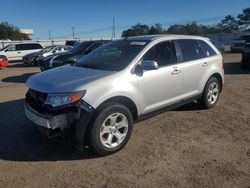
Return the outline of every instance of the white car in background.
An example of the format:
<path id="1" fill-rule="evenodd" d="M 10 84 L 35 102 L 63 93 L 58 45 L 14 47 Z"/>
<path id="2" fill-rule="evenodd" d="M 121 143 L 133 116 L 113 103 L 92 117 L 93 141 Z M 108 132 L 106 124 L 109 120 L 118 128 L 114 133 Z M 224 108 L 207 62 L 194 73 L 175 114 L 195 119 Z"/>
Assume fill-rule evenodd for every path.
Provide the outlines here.
<path id="1" fill-rule="evenodd" d="M 5 47 L 0 50 L 0 55 L 1 55 L 5 56 L 8 60 L 9 61 L 17 61 L 22 60 L 23 56 L 27 55 L 28 54 L 33 52 L 37 52 L 44 48 L 43 47 L 43 46 L 37 43 L 20 43 L 16 44 L 11 44 Z"/>

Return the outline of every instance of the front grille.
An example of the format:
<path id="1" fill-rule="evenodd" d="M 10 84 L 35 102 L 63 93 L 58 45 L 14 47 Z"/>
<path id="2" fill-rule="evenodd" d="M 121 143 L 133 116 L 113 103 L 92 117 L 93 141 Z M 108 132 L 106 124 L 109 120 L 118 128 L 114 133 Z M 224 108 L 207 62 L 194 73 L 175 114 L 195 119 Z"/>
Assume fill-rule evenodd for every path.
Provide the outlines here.
<path id="1" fill-rule="evenodd" d="M 45 101 L 47 97 L 47 95 L 48 94 L 44 93 L 30 89 L 29 90 L 26 95 L 26 103 L 27 103 L 35 110 L 40 113 L 45 114 L 46 112 Z"/>

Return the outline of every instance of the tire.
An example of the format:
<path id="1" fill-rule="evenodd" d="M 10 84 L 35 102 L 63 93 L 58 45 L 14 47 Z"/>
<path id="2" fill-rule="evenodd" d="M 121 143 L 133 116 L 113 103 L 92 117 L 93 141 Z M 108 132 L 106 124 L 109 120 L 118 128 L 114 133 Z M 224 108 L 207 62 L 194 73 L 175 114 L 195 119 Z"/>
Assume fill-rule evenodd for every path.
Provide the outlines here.
<path id="1" fill-rule="evenodd" d="M 103 155 L 107 155 L 112 154 L 118 151 L 124 147 L 127 143 L 132 133 L 133 127 L 133 118 L 130 110 L 126 107 L 118 103 L 112 102 L 107 103 L 103 104 L 94 116 L 93 123 L 90 133 L 90 142 L 91 146 L 98 154 Z"/>
<path id="2" fill-rule="evenodd" d="M 219 99 L 221 88 L 221 86 L 219 80 L 215 77 L 211 77 L 207 82 L 205 87 L 201 98 L 197 100 L 199 101 L 198 102 L 201 106 L 202 107 L 208 109 L 214 107 L 217 103 Z"/>

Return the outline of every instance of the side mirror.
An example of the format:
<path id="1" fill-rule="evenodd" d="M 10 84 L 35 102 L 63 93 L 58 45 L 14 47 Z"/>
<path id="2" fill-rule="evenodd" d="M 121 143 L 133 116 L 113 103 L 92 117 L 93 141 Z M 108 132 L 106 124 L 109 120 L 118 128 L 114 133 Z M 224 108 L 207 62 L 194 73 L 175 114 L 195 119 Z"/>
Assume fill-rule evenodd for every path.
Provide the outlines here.
<path id="1" fill-rule="evenodd" d="M 136 66 L 135 71 L 136 74 L 142 76 L 144 71 L 155 70 L 159 69 L 158 68 L 158 63 L 155 61 L 147 60 L 145 61 L 144 61 L 139 65 Z"/>
<path id="2" fill-rule="evenodd" d="M 158 68 L 158 63 L 156 61 L 146 60 L 147 61 L 143 61 L 140 66 L 141 66 L 142 70 L 157 70 Z"/>

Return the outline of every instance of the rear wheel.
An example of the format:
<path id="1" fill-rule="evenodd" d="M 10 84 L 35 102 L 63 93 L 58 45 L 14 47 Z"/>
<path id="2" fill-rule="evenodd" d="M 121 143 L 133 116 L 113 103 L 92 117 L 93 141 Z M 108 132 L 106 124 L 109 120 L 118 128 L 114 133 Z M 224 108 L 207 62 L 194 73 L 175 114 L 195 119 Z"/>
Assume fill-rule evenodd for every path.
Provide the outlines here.
<path id="1" fill-rule="evenodd" d="M 211 77 L 208 81 L 203 92 L 203 94 L 201 98 L 197 101 L 200 103 L 202 107 L 207 108 L 211 108 L 215 106 L 217 104 L 219 97 L 221 89 L 221 87 L 220 83 L 216 77 Z"/>
<path id="2" fill-rule="evenodd" d="M 133 120 L 132 115 L 129 109 L 121 104 L 111 102 L 113 103 L 107 103 L 102 106 L 98 111 L 96 115 L 95 114 L 95 118 L 91 132 L 91 137 L 90 139 L 92 148 L 101 155 L 106 155 L 114 153 L 118 151 L 124 147 L 128 141 L 131 135 L 133 127 Z"/>

